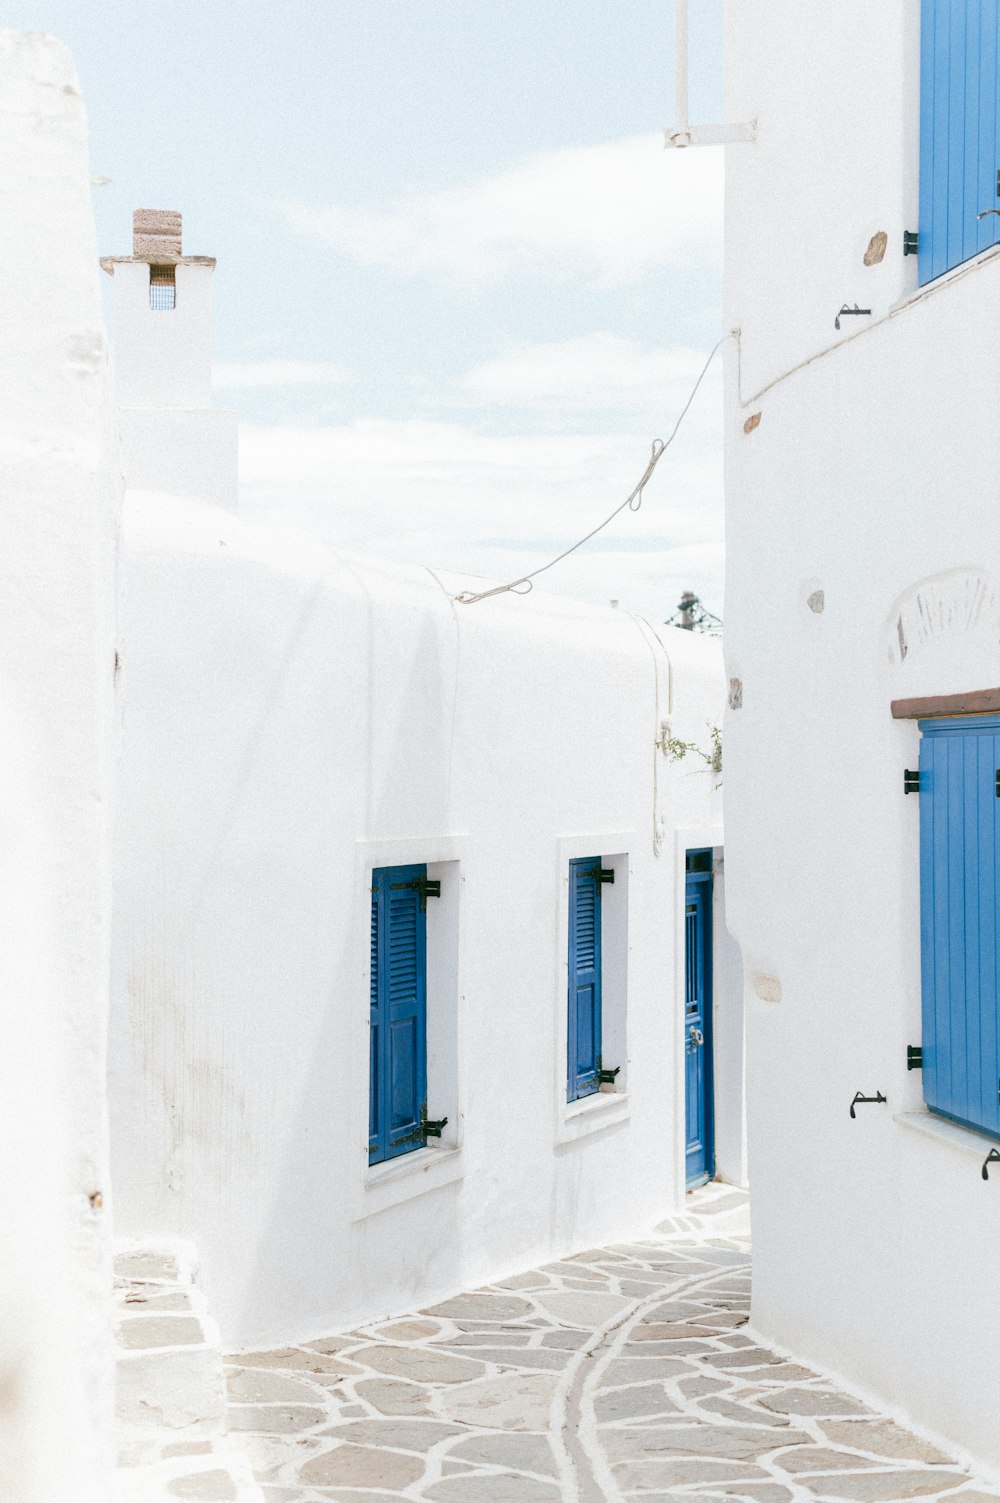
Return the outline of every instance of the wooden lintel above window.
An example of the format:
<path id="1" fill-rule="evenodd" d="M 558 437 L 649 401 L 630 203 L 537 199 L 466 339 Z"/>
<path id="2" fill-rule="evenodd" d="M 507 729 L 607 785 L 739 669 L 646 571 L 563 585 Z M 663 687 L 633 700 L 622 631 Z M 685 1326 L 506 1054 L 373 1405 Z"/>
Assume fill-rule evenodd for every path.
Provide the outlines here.
<path id="1" fill-rule="evenodd" d="M 892 717 L 896 719 L 921 719 L 948 716 L 975 715 L 1000 711 L 1000 687 L 949 695 L 893 700 L 891 704 Z"/>

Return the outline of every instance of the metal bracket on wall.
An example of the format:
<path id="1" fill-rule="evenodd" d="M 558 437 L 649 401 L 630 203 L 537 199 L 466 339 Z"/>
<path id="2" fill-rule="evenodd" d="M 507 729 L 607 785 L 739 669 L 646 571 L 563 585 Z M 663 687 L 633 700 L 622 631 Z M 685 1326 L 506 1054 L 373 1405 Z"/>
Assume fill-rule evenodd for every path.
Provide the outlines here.
<path id="1" fill-rule="evenodd" d="M 403 883 L 390 884 L 393 891 L 404 890 L 415 890 L 419 896 L 419 907 L 421 912 L 426 912 L 426 901 L 428 897 L 441 897 L 441 884 L 440 880 L 418 877 Z"/>
<path id="2" fill-rule="evenodd" d="M 851 1104 L 849 1114 L 852 1119 L 856 1119 L 855 1108 L 857 1104 L 885 1104 L 888 1100 L 880 1091 L 874 1096 L 865 1096 L 860 1090 L 856 1094 Z"/>
<path id="3" fill-rule="evenodd" d="M 841 325 L 841 318 L 844 316 L 871 316 L 872 312 L 870 308 L 866 309 L 860 308 L 856 303 L 852 308 L 845 304 L 840 309 L 835 318 L 835 329 L 840 331 Z"/>
<path id="4" fill-rule="evenodd" d="M 903 256 L 915 255 L 919 253 L 918 232 L 903 231 Z"/>
<path id="5" fill-rule="evenodd" d="M 904 794 L 916 793 L 919 794 L 921 787 L 919 770 L 904 769 L 903 788 Z"/>
<path id="6" fill-rule="evenodd" d="M 755 141 L 757 132 L 756 121 L 731 124 L 690 126 L 688 118 L 688 0 L 675 0 L 675 125 L 664 130 L 666 148 L 685 148 L 690 146 L 726 144 Z"/>
<path id="7" fill-rule="evenodd" d="M 983 1163 L 981 1173 L 983 1180 L 989 1180 L 989 1165 L 992 1163 L 1000 1163 L 1000 1152 L 995 1148 L 991 1149 Z"/>
<path id="8" fill-rule="evenodd" d="M 907 1070 L 923 1069 L 922 1046 L 907 1046 Z"/>

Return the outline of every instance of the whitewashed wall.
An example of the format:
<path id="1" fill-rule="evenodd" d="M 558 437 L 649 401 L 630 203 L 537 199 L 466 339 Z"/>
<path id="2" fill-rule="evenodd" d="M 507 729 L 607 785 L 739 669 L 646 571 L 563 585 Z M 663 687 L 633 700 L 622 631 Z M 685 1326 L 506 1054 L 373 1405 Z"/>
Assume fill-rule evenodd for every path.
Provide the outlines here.
<path id="1" fill-rule="evenodd" d="M 0 1223 L 0 1496 L 12 1503 L 104 1503 L 110 1492 L 111 1424 L 110 1293 L 105 1083 L 110 869 L 108 837 L 114 646 L 112 610 L 115 492 L 106 463 L 106 358 L 99 306 L 84 112 L 72 61 L 63 45 L 50 38 L 0 31 L 0 758 L 0 998 L 0 1139 L 3 1143 L 4 1211 Z"/>
<path id="2" fill-rule="evenodd" d="M 1000 1348 L 1000 1294 L 990 1253 L 1000 1236 L 1000 1186 L 979 1176 L 987 1139 L 926 1134 L 919 1073 L 906 1073 L 906 1045 L 920 1042 L 918 799 L 902 796 L 902 769 L 917 766 L 917 727 L 890 719 L 891 698 L 993 686 L 1000 682 L 1000 613 L 996 601 L 1000 532 L 1000 344 L 997 339 L 1000 260 L 993 252 L 917 294 L 915 257 L 902 258 L 902 230 L 916 230 L 919 4 L 804 6 L 785 0 L 736 0 L 727 7 L 728 116 L 759 119 L 757 145 L 729 148 L 727 163 L 727 323 L 742 330 L 741 357 L 729 359 L 727 674 L 742 681 L 742 708 L 727 713 L 727 898 L 730 925 L 744 952 L 747 1003 L 749 1131 L 755 1242 L 754 1324 L 767 1336 L 824 1365 L 994 1465 L 1000 1464 L 996 1351 Z M 888 232 L 885 262 L 862 265 L 871 235 Z M 837 308 L 855 300 L 874 314 L 832 327 Z M 888 1095 L 888 1105 L 847 1110 L 857 1090 Z M 969 612 L 970 583 L 983 576 L 983 609 Z M 910 649 L 900 662 L 899 619 Z"/>
<path id="3" fill-rule="evenodd" d="M 326 551 L 220 510 L 154 495 L 127 500 L 122 563 L 122 698 L 116 866 L 112 1119 L 118 1212 L 124 1233 L 172 1232 L 193 1238 L 203 1257 L 213 1311 L 230 1343 L 303 1338 L 365 1317 L 377 1317 L 578 1247 L 648 1228 L 683 1197 L 682 1053 L 676 938 L 681 917 L 676 827 L 720 845 L 719 796 L 709 771 L 671 762 L 654 746 L 665 720 L 677 736 L 707 741 L 723 692 L 718 644 L 660 627 L 670 660 L 653 633 L 627 615 L 550 599 L 510 597 L 457 607 L 447 597 L 461 583 Z M 367 993 L 371 866 L 417 860 L 431 863 L 443 896 L 429 903 L 429 1113 L 450 1119 L 439 1148 L 367 1169 Z M 621 1091 L 565 1110 L 566 862 L 577 854 L 614 858 L 616 882 L 605 890 L 607 1064 L 622 1064 Z M 611 1038 L 627 1026 L 627 1056 L 610 1060 Z"/>

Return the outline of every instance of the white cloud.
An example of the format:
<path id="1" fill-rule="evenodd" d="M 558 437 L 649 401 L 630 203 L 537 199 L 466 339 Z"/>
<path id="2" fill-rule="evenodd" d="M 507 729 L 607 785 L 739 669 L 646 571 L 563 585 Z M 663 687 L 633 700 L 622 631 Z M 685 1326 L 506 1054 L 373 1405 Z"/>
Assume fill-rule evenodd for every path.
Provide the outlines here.
<path id="1" fill-rule="evenodd" d="M 542 155 L 463 187 L 405 195 L 386 207 L 373 206 L 284 204 L 279 209 L 293 230 L 331 246 L 364 266 L 386 268 L 405 275 L 431 274 L 468 284 L 494 283 L 510 275 L 540 274 L 563 282 L 583 278 L 611 287 L 635 281 L 656 267 L 716 264 L 720 257 L 722 220 L 722 153 L 710 152 L 666 152 L 657 134 L 592 146 L 564 149 Z"/>
<path id="2" fill-rule="evenodd" d="M 626 408 L 636 415 L 654 407 L 663 412 L 674 406 L 679 411 L 703 367 L 707 351 L 672 347 L 643 349 L 630 340 L 607 333 L 594 333 L 554 343 L 521 343 L 468 371 L 456 385 L 459 399 L 475 406 L 530 407 L 563 411 Z M 721 364 L 706 379 L 705 404 L 711 404 L 720 379 Z"/>
<path id="3" fill-rule="evenodd" d="M 649 455 L 649 437 L 625 433 L 487 435 L 461 422 L 365 420 L 322 428 L 244 427 L 241 433 L 241 492 L 245 512 L 297 523 L 331 543 L 350 550 L 501 579 L 515 577 L 543 563 L 595 526 L 626 496 L 641 475 Z M 722 598 L 722 476 L 718 445 L 679 441 L 659 465 L 639 513 L 624 512 L 602 535 L 541 579 L 541 587 L 600 601 L 618 597 L 624 607 L 650 612 L 661 621 L 671 611 L 681 587 L 695 587 L 710 605 Z"/>
<path id="4" fill-rule="evenodd" d="M 269 359 L 260 361 L 223 363 L 215 365 L 213 369 L 213 385 L 220 388 L 271 388 L 343 385 L 350 381 L 351 373 L 343 367 L 331 363 L 286 359 Z"/>

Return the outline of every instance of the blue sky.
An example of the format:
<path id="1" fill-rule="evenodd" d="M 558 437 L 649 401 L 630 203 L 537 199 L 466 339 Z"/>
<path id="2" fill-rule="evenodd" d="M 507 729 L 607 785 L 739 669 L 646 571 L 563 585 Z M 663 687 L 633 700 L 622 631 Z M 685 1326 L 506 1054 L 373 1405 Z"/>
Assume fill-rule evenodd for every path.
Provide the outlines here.
<path id="1" fill-rule="evenodd" d="M 660 134 L 674 107 L 671 0 L 353 0 L 150 4 L 145 0 L 0 0 L 1 24 L 62 35 L 74 51 L 89 110 L 93 172 L 112 181 L 93 192 L 102 254 L 127 253 L 134 206 L 182 209 L 187 252 L 216 255 L 216 402 L 240 411 L 242 507 L 252 514 L 280 517 L 347 548 L 501 577 L 524 572 L 588 530 L 627 493 L 644 468 L 652 438 L 666 433 L 720 327 L 722 159 L 718 149 L 663 152 Z M 713 374 L 642 507 L 545 579 L 545 588 L 624 605 L 663 620 L 686 585 L 719 610 L 722 585 L 721 382 Z M 691 0 L 692 119 L 721 120 L 721 0 Z"/>

